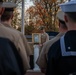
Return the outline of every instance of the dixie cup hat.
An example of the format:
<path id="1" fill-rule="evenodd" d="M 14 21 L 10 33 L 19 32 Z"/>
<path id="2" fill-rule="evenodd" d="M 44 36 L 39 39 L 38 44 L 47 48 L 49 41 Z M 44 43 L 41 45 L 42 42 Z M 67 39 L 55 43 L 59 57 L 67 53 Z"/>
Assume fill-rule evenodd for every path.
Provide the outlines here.
<path id="1" fill-rule="evenodd" d="M 60 11 L 58 11 L 57 16 L 58 19 L 64 21 L 64 12 Z"/>
<path id="2" fill-rule="evenodd" d="M 71 0 L 71 1 L 60 4 L 59 5 L 61 8 L 63 12 L 76 12 L 76 0 Z"/>

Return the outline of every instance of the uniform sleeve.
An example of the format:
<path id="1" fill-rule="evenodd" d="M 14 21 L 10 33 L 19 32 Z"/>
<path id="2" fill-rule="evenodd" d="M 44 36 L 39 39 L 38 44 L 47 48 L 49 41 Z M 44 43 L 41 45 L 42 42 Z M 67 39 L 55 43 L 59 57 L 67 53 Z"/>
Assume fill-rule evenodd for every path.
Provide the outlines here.
<path id="1" fill-rule="evenodd" d="M 25 36 L 21 33 L 20 36 L 21 34 L 22 41 L 24 46 L 26 50 L 26 52 L 28 56 L 32 55 L 32 51 L 29 44 L 28 43 L 28 42 Z"/>
<path id="2" fill-rule="evenodd" d="M 47 66 L 46 62 L 47 64 L 46 53 L 45 54 L 47 45 L 45 44 L 43 47 L 37 60 L 37 62 L 36 62 L 39 67 L 42 68 L 46 69 L 46 64 Z"/>
<path id="3" fill-rule="evenodd" d="M 44 44 L 41 51 L 37 61 L 38 66 L 41 68 L 42 68 L 46 69 L 47 63 L 47 54 L 49 49 L 55 41 L 57 39 L 53 39 L 51 40 L 50 40 L 44 43 Z"/>
<path id="4" fill-rule="evenodd" d="M 46 75 L 56 75 L 57 74 L 57 69 L 58 67 L 57 67 L 57 62 L 59 61 L 57 60 L 59 56 L 59 53 L 60 51 L 59 51 L 59 41 L 58 41 L 52 44 L 52 46 L 49 49 L 48 53 L 47 53 L 47 71 L 46 71 L 47 74 Z M 58 51 L 59 51 L 59 52 Z"/>
<path id="5" fill-rule="evenodd" d="M 49 39 L 49 35 L 46 33 L 47 36 L 46 41 L 50 40 Z"/>
<path id="6" fill-rule="evenodd" d="M 22 42 L 21 38 L 20 38 L 18 43 L 18 47 L 19 53 L 22 59 L 24 68 L 25 71 L 29 69 L 30 69 L 30 67 L 27 55 L 26 51 Z"/>

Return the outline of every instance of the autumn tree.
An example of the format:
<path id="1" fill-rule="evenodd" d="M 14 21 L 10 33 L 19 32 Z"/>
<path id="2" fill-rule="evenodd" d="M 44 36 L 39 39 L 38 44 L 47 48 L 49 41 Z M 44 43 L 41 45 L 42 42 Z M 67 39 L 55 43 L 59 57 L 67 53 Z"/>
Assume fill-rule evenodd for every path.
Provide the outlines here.
<path id="1" fill-rule="evenodd" d="M 17 8 L 16 7 L 14 11 L 13 14 L 14 12 L 12 23 L 11 25 L 16 29 L 18 29 L 18 27 L 22 27 L 21 26 L 20 22 L 21 24 L 21 19 L 20 14 Z"/>
<path id="2" fill-rule="evenodd" d="M 36 5 L 38 6 L 33 6 L 29 8 L 26 12 L 26 17 L 29 17 L 27 18 L 29 19 L 25 18 L 28 20 L 25 20 L 28 26 L 30 25 L 34 26 L 34 30 L 31 31 L 35 32 L 33 31 L 38 32 L 39 27 L 42 25 L 44 25 L 44 21 L 43 23 L 44 20 L 42 18 L 43 15 L 45 15 L 48 16 L 46 10 L 42 7 L 40 6 L 42 5 Z M 26 21 L 29 20 L 29 22 Z M 40 11 L 41 9 L 41 13 Z M 45 13 L 46 14 L 44 14 L 44 13 Z M 27 15 L 28 15 L 29 16 L 27 16 Z"/>
<path id="3" fill-rule="evenodd" d="M 57 31 L 57 22 L 56 15 L 59 9 L 59 8 L 58 4 L 66 1 L 64 0 L 35 0 L 37 1 L 34 0 L 34 2 L 35 6 L 30 7 L 27 11 L 28 12 L 30 16 L 29 19 L 32 19 L 30 20 L 36 24 L 33 25 L 37 28 L 39 27 L 37 26 L 44 25 L 47 31 Z M 32 21 L 33 20 L 35 21 Z"/>
<path id="4" fill-rule="evenodd" d="M 57 31 L 57 22 L 56 15 L 59 9 L 59 8 L 58 4 L 66 1 L 64 0 L 33 0 L 34 4 L 34 6 L 32 6 L 28 9 L 27 10 L 25 13 L 25 33 L 28 34 L 32 34 L 30 33 L 34 32 L 34 29 L 36 33 L 37 32 L 39 27 L 42 25 L 44 25 L 46 29 L 46 31 Z M 14 14 L 14 18 L 12 22 L 13 27 L 17 28 L 15 27 L 18 27 L 15 25 L 19 25 L 20 28 L 21 22 L 20 24 L 21 20 L 21 17 L 20 19 L 19 14 L 20 16 L 19 11 L 15 10 Z M 3 0 L 6 1 L 13 1 L 17 4 L 18 4 L 17 10 L 19 8 L 19 4 L 21 4 L 22 0 Z"/>
<path id="5" fill-rule="evenodd" d="M 36 7 L 38 3 L 40 5 L 45 9 L 48 15 L 48 16 L 44 15 L 42 16 L 42 20 L 43 20 L 44 24 L 46 26 L 47 30 L 49 30 L 49 31 L 56 31 L 56 27 L 58 26 L 56 25 L 56 19 L 58 19 L 56 18 L 56 15 L 59 9 L 59 7 L 58 4 L 59 4 L 66 1 L 65 0 L 41 0 L 39 1 L 39 0 L 36 0 L 34 3 L 35 3 Z M 45 11 L 44 14 L 45 14 Z M 40 9 L 41 10 L 41 9 Z M 41 12 L 41 11 L 40 12 Z"/>

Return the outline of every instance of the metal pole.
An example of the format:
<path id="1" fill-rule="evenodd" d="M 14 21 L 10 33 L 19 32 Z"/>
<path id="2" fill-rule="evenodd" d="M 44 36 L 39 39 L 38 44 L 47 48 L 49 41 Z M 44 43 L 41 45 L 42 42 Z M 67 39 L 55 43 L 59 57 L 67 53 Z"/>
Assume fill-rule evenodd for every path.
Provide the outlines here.
<path id="1" fill-rule="evenodd" d="M 24 25 L 24 16 L 25 4 L 25 0 L 22 0 L 22 22 L 21 31 L 24 35 L 24 28 L 25 30 Z"/>

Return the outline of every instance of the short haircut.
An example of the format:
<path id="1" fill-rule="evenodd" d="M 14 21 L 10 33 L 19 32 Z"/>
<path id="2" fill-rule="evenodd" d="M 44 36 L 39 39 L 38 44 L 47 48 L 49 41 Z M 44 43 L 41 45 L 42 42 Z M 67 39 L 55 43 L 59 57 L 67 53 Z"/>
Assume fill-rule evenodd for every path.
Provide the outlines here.
<path id="1" fill-rule="evenodd" d="M 11 17 L 13 13 L 14 12 L 9 11 L 11 12 L 6 11 L 2 14 L 1 19 L 1 21 L 8 21 Z"/>
<path id="2" fill-rule="evenodd" d="M 12 17 L 13 13 L 13 7 L 12 9 L 8 8 L 6 8 L 4 12 L 1 16 L 1 21 L 7 21 Z"/>
<path id="3" fill-rule="evenodd" d="M 61 23 L 63 28 L 66 29 L 67 29 L 66 23 L 63 21 L 59 19 L 60 24 Z"/>
<path id="4" fill-rule="evenodd" d="M 65 25 L 66 25 L 65 22 L 59 19 L 59 22 Z"/>
<path id="5" fill-rule="evenodd" d="M 73 22 L 76 22 L 76 12 L 65 12 Z"/>

